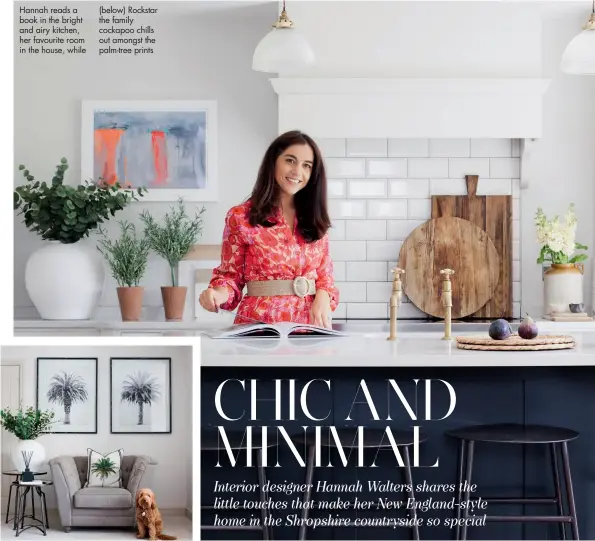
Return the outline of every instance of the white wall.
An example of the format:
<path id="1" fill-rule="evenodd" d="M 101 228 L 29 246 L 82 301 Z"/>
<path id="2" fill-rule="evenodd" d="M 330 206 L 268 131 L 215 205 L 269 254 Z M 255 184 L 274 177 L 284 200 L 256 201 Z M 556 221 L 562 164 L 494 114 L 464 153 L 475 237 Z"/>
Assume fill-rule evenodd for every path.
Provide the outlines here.
<path id="1" fill-rule="evenodd" d="M 231 206 L 241 203 L 250 193 L 264 151 L 276 134 L 276 96 L 268 81 L 268 75 L 251 71 L 253 49 L 275 19 L 277 3 L 243 6 L 234 9 L 202 8 L 200 2 L 145 3 L 160 10 L 160 15 L 145 21 L 155 28 L 155 54 L 141 57 L 97 56 L 97 8 L 104 4 L 93 2 L 62 3 L 77 7 L 85 21 L 80 33 L 89 41 L 88 54 L 79 56 L 15 55 L 15 109 L 15 186 L 23 180 L 16 166 L 23 162 L 37 178 L 50 180 L 61 156 L 67 157 L 71 166 L 67 173 L 67 183 L 80 183 L 81 100 L 149 99 L 218 100 L 219 202 L 206 204 L 204 233 L 199 243 L 220 243 L 224 216 Z M 15 216 L 14 297 L 16 315 L 37 317 L 24 285 L 24 267 L 29 254 L 42 244 L 36 236 L 25 229 L 20 216 Z M 166 285 L 169 275 L 167 265 L 159 259 L 151 259 L 150 268 L 145 280 L 145 305 L 162 306 L 159 286 Z M 158 217 L 168 210 L 171 203 L 140 203 L 118 214 L 116 219 L 134 219 L 145 206 Z M 118 306 L 114 282 L 110 277 L 102 304 L 106 306 Z M 15 11 L 21 6 L 40 7 L 36 4 L 16 2 Z M 113 220 L 107 230 L 115 231 L 117 224 Z"/>
<path id="2" fill-rule="evenodd" d="M 150 347 L 122 346 L 97 346 L 93 347 L 65 346 L 37 347 L 3 346 L 1 364 L 21 363 L 22 369 L 22 402 L 24 407 L 36 406 L 36 366 L 38 357 L 98 357 L 98 434 L 50 434 L 40 437 L 39 441 L 45 448 L 47 460 L 58 455 L 85 456 L 88 446 L 100 452 L 109 452 L 123 447 L 125 454 L 147 454 L 159 463 L 153 467 L 151 482 L 157 496 L 160 507 L 177 510 L 192 509 L 191 488 L 192 476 L 189 467 L 192 460 L 192 430 L 193 426 L 192 393 L 192 348 L 188 346 L 154 346 Z M 110 434 L 110 360 L 112 356 L 141 357 L 171 357 L 172 364 L 172 433 L 147 435 L 137 434 Z M 1 444 L 3 469 L 14 469 L 10 460 L 10 449 L 17 441 L 14 436 L 3 431 L 6 435 Z M 48 491 L 48 508 L 56 507 L 53 491 Z"/>
<path id="3" fill-rule="evenodd" d="M 536 244 L 533 219 L 538 206 L 542 206 L 546 213 L 563 215 L 569 203 L 574 201 L 579 219 L 578 240 L 590 247 L 585 276 L 584 300 L 590 307 L 591 291 L 592 259 L 595 255 L 593 228 L 593 212 L 595 169 L 595 76 L 571 76 L 561 73 L 559 66 L 563 50 L 588 19 L 590 7 L 588 2 L 291 2 L 290 16 L 307 37 L 317 54 L 317 64 L 299 77 L 545 77 L 553 79 L 544 99 L 543 117 L 544 133 L 536 147 L 531 186 L 520 195 L 522 296 L 521 311 L 540 316 L 543 308 L 543 286 L 540 266 L 535 263 L 540 247 Z"/>
<path id="4" fill-rule="evenodd" d="M 289 15 L 317 49 L 318 63 L 306 76 L 495 77 L 549 77 L 553 79 L 543 104 L 544 135 L 537 148 L 534 181 L 521 197 L 521 237 L 522 311 L 541 313 L 542 295 L 541 269 L 535 262 L 539 248 L 535 241 L 533 218 L 537 205 L 549 212 L 563 213 L 569 202 L 575 201 L 579 218 L 579 240 L 590 247 L 589 255 L 593 257 L 593 226 L 595 131 L 595 77 L 566 76 L 559 71 L 560 57 L 566 45 L 588 18 L 589 2 L 295 2 L 288 4 Z M 68 181 L 77 182 L 80 148 L 80 99 L 150 98 L 215 99 L 219 100 L 219 166 L 221 187 L 221 202 L 208 204 L 203 243 L 219 243 L 225 210 L 249 194 L 264 148 L 276 134 L 276 97 L 266 75 L 251 71 L 251 58 L 255 45 L 275 21 L 276 3 L 203 13 L 198 2 L 184 2 L 154 21 L 160 42 L 155 55 L 144 58 L 109 58 L 86 57 L 53 59 L 29 56 L 17 57 L 15 75 L 15 163 L 25 162 L 35 174 L 49 176 L 60 156 L 67 155 L 73 164 Z M 23 273 L 26 258 L 41 243 L 17 222 L 15 242 L 15 313 L 23 315 L 34 311 L 24 288 Z M 159 286 L 168 278 L 164 263 L 154 260 L 146 280 L 146 305 L 160 306 Z M 117 304 L 113 281 L 109 283 L 103 304 L 114 308 Z M 590 303 L 591 260 L 586 265 L 585 302 Z M 159 216 L 168 207 L 162 204 L 145 204 Z M 121 213 L 120 218 L 132 218 L 144 204 Z M 85 11 L 94 15 L 99 4 L 85 3 Z M 45 81 L 41 92 L 38 81 Z"/>
<path id="5" fill-rule="evenodd" d="M 572 76 L 561 73 L 559 66 L 560 59 L 567 44 L 580 30 L 588 18 L 589 4 L 572 2 L 565 5 L 547 4 L 542 11 L 543 28 L 542 39 L 543 62 L 542 67 L 543 75 L 553 80 L 544 98 L 543 135 L 535 150 L 535 168 L 534 181 L 522 195 L 521 215 L 522 221 L 522 249 L 523 305 L 530 311 L 542 305 L 543 285 L 540 268 L 535 262 L 541 249 L 536 242 L 533 220 L 537 207 L 542 206 L 548 215 L 558 214 L 563 215 L 569 202 L 574 202 L 579 219 L 577 240 L 588 246 L 589 259 L 586 263 L 584 298 L 587 306 L 591 306 L 593 261 L 595 257 L 594 215 L 595 153 L 595 76 Z"/>

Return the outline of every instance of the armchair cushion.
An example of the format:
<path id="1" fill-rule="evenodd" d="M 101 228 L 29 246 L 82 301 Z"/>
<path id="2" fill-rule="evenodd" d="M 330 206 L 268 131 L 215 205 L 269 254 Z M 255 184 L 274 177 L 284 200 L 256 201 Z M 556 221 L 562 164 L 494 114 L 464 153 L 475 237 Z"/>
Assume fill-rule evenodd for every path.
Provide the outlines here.
<path id="1" fill-rule="evenodd" d="M 122 488 L 106 487 L 89 487 L 80 489 L 74 496 L 74 508 L 95 508 L 114 509 L 131 508 L 133 504 L 133 494 L 127 490 Z"/>

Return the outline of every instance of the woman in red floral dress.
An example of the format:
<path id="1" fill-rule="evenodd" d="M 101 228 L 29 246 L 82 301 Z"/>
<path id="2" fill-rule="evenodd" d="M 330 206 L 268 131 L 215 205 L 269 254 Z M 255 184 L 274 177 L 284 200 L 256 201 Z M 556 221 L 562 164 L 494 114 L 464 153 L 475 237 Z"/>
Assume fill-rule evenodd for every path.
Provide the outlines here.
<path id="1" fill-rule="evenodd" d="M 312 324 L 325 327 L 331 327 L 330 313 L 338 304 L 339 294 L 333 280 L 333 266 L 329 251 L 328 230 L 331 225 L 327 209 L 327 182 L 322 156 L 315 142 L 308 136 L 298 131 L 292 131 L 279 136 L 266 151 L 260 167 L 256 183 L 248 201 L 230 209 L 226 216 L 223 235 L 221 263 L 214 271 L 208 288 L 201 293 L 199 300 L 202 307 L 209 311 L 232 310 L 239 305 L 235 323 L 249 323 L 255 320 L 272 323 L 286 321 Z M 248 291 L 243 295 L 245 285 Z"/>

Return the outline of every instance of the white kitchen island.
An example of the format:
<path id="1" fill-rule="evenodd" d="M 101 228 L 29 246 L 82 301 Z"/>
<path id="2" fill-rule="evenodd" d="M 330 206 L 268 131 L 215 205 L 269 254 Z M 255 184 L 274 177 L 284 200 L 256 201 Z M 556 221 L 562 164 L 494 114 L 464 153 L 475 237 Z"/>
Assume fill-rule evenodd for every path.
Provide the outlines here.
<path id="1" fill-rule="evenodd" d="M 402 320 L 398 322 L 396 341 L 387 341 L 389 321 L 351 320 L 347 322 L 335 321 L 335 325 L 348 333 L 348 337 L 329 337 L 277 339 L 273 338 L 242 338 L 214 340 L 206 335 L 230 324 L 232 320 L 228 318 L 219 323 L 190 320 L 175 322 L 156 320 L 125 322 L 114 320 L 66 321 L 15 320 L 15 336 L 116 336 L 145 337 L 149 340 L 155 337 L 190 337 L 199 339 L 201 346 L 201 364 L 205 366 L 350 366 L 355 367 L 372 366 L 383 367 L 450 366 L 454 367 L 489 366 L 595 366 L 595 323 L 556 323 L 548 321 L 537 321 L 541 334 L 572 335 L 577 342 L 573 350 L 503 352 L 458 350 L 454 339 L 457 335 L 472 336 L 487 336 L 488 322 L 453 322 L 452 329 L 453 341 L 441 340 L 444 333 L 444 322 Z M 515 330 L 519 323 L 512 325 Z"/>
<path id="2" fill-rule="evenodd" d="M 575 337 L 576 347 L 568 350 L 534 351 L 474 351 L 457 349 L 455 336 L 487 336 L 488 323 L 453 323 L 453 341 L 442 340 L 444 324 L 432 322 L 422 323 L 405 322 L 399 324 L 397 341 L 387 341 L 388 329 L 386 322 L 350 322 L 344 325 L 349 337 L 310 337 L 281 339 L 269 338 L 213 339 L 203 335 L 201 342 L 201 364 L 205 366 L 228 366 L 369 367 L 462 367 L 551 366 L 595 366 L 595 333 L 588 329 L 577 330 L 577 324 L 570 325 L 547 322 L 540 322 L 540 334 L 565 334 Z"/>

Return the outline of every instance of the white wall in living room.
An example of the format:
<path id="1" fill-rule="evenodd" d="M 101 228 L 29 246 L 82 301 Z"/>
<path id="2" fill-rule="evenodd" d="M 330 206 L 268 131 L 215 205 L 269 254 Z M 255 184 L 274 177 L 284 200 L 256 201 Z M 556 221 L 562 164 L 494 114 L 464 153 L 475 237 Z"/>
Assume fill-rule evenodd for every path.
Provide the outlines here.
<path id="1" fill-rule="evenodd" d="M 14 117 L 15 187 L 24 181 L 16 166 L 24 163 L 39 180 L 50 180 L 61 157 L 70 160 L 65 182 L 75 185 L 80 183 L 81 130 L 81 100 L 218 100 L 218 137 L 219 202 L 206 204 L 204 235 L 198 241 L 202 243 L 220 243 L 225 213 L 232 206 L 240 203 L 249 195 L 264 151 L 277 132 L 276 97 L 266 74 L 251 71 L 252 54 L 257 43 L 275 20 L 278 6 L 274 2 L 263 5 L 251 2 L 233 9 L 225 7 L 226 2 L 161 2 L 144 3 L 160 10 L 157 16 L 144 16 L 143 25 L 150 24 L 155 30 L 154 53 L 142 56 L 98 55 L 98 8 L 106 3 L 77 2 L 76 6 L 84 20 L 79 32 L 87 39 L 87 55 L 20 55 L 15 46 L 15 84 Z M 24 269 L 28 256 L 43 243 L 21 223 L 22 216 L 15 216 L 14 287 L 15 316 L 38 317 L 24 286 Z M 162 306 L 159 286 L 168 285 L 169 276 L 167 264 L 152 256 L 145 281 L 145 306 Z M 116 220 L 126 219 L 137 222 L 136 215 L 145 207 L 159 219 L 169 208 L 172 202 L 135 204 L 117 215 L 106 228 L 110 231 L 117 231 Z M 114 280 L 109 276 L 102 305 L 118 307 Z M 20 6 L 39 7 L 35 3 L 15 2 L 16 13 Z M 94 247 L 96 237 L 84 241 Z M 59 5 L 73 7 L 75 3 L 64 2 Z"/>
<path id="2" fill-rule="evenodd" d="M 192 460 L 192 430 L 193 426 L 192 389 L 192 348 L 188 346 L 156 346 L 148 347 L 126 346 L 46 346 L 3 346 L 1 365 L 19 364 L 21 368 L 22 407 L 36 406 L 36 377 L 37 357 L 96 357 L 98 361 L 98 377 L 97 434 L 50 434 L 40 437 L 39 442 L 44 446 L 47 460 L 60 455 L 85 456 L 88 448 L 104 453 L 123 448 L 125 454 L 146 454 L 158 462 L 151 473 L 151 486 L 155 491 L 160 507 L 180 511 L 192 509 L 192 472 L 189 466 Z M 110 357 L 170 357 L 171 361 L 172 434 L 110 434 Z M 3 432 L 2 445 L 2 469 L 14 469 L 9 455 L 11 447 L 17 440 L 13 435 Z M 48 508 L 56 508 L 53 492 L 48 490 Z M 3 498 L 7 498 L 7 490 L 2 490 Z M 3 487 L 9 478 L 3 478 Z"/>

